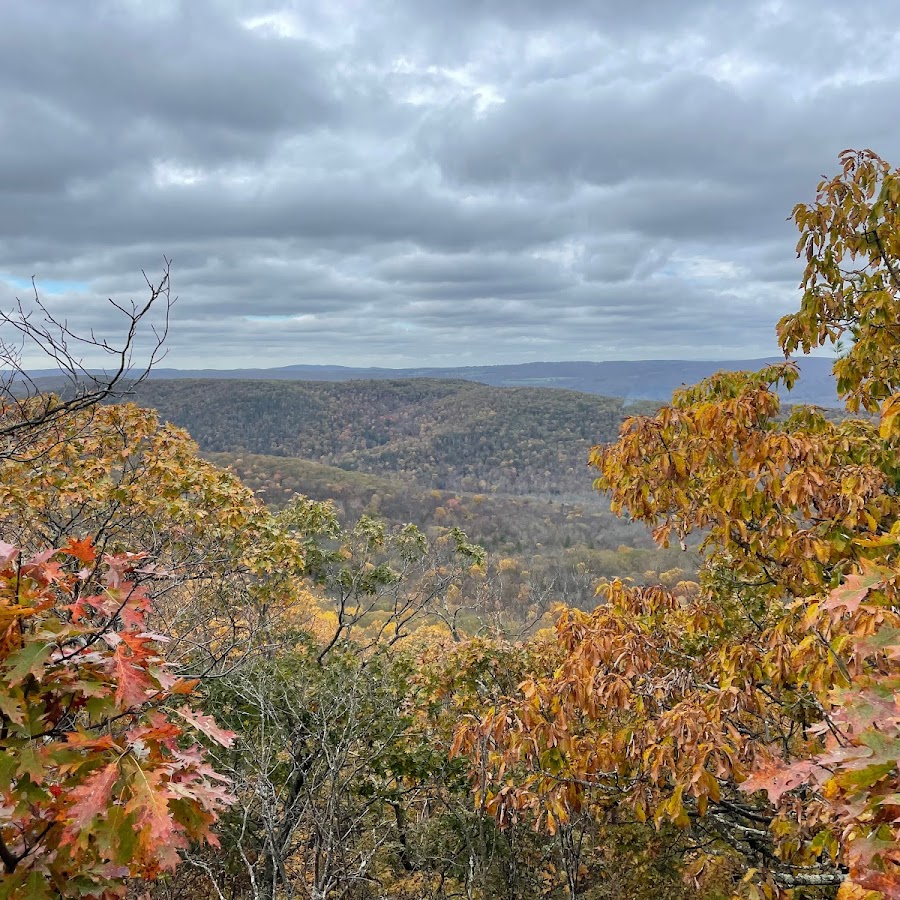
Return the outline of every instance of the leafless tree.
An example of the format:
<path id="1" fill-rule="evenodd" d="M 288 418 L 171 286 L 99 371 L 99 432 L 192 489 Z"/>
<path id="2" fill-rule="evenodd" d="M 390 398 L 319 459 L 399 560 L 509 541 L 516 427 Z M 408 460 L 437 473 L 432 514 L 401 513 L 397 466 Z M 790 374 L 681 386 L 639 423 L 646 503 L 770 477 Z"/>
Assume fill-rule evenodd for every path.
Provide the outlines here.
<path id="1" fill-rule="evenodd" d="M 171 308 L 175 301 L 170 289 L 170 261 L 164 258 L 163 273 L 155 282 L 142 272 L 149 293 L 146 299 L 125 304 L 109 299 L 111 306 L 124 319 L 124 336 L 116 342 L 100 336 L 92 330 L 86 334 L 77 333 L 67 321 L 53 314 L 41 298 L 33 280 L 34 296 L 31 309 L 19 299 L 12 311 L 0 311 L 0 458 L 26 458 L 36 435 L 54 427 L 69 416 L 93 407 L 109 398 L 131 390 L 148 376 L 151 370 L 165 356 L 164 345 L 168 332 Z M 50 391 L 31 374 L 26 360 L 33 355 L 44 355 L 58 372 Z M 135 360 L 139 335 L 150 331 L 150 346 L 139 365 Z M 100 369 L 89 367 L 83 358 L 93 352 L 108 361 L 108 365 Z M 151 310 L 158 321 L 151 323 Z"/>

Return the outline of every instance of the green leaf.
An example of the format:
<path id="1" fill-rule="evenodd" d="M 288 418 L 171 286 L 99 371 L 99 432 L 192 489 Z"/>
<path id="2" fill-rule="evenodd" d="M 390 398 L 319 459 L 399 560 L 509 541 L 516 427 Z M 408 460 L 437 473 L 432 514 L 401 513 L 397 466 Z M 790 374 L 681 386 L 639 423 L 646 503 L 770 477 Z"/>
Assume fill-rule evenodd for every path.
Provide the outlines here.
<path id="1" fill-rule="evenodd" d="M 21 691 L 10 691 L 4 690 L 0 692 L 0 711 L 13 723 L 17 725 L 23 725 L 25 722 L 23 700 L 21 697 Z"/>
<path id="2" fill-rule="evenodd" d="M 34 784 L 42 784 L 45 771 L 43 762 L 39 757 L 34 744 L 28 743 L 19 749 L 17 755 L 18 759 L 18 763 L 16 771 L 19 778 L 28 775 Z"/>
<path id="3" fill-rule="evenodd" d="M 12 687 L 23 681 L 30 675 L 37 677 L 52 652 L 52 645 L 35 642 L 29 642 L 19 650 L 9 656 L 7 662 L 9 666 L 5 679 L 7 685 Z"/>
<path id="4" fill-rule="evenodd" d="M 870 765 L 858 770 L 844 771 L 835 777 L 835 782 L 845 789 L 863 789 L 871 787 L 895 769 L 895 762 L 886 762 L 881 764 Z"/>
<path id="5" fill-rule="evenodd" d="M 7 747 L 0 745 L 0 777 L 0 789 L 7 791 L 9 790 L 14 773 L 17 767 L 17 756 Z"/>

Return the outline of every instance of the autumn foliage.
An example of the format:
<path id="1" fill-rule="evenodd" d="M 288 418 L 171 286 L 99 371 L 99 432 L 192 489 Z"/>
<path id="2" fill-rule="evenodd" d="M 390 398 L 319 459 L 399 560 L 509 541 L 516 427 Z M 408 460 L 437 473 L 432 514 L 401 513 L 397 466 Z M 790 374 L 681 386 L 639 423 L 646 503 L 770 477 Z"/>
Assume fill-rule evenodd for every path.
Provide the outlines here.
<path id="1" fill-rule="evenodd" d="M 755 373 L 723 373 L 680 392 L 657 415 L 626 420 L 617 443 L 593 451 L 598 487 L 610 493 L 614 510 L 649 524 L 664 544 L 698 529 L 705 537 L 706 565 L 700 583 L 670 590 L 609 585 L 595 613 L 565 612 L 557 624 L 556 659 L 521 685 L 518 694 L 457 730 L 456 750 L 469 756 L 481 780 L 480 799 L 502 824 L 525 816 L 551 833 L 587 807 L 598 819 L 626 809 L 635 820 L 674 824 L 692 835 L 684 873 L 701 888 L 707 873 L 729 859 L 743 875 L 737 894 L 773 897 L 804 889 L 840 888 L 841 896 L 900 897 L 900 614 L 900 502 L 897 497 L 900 393 L 900 279 L 900 174 L 871 153 L 847 151 L 841 174 L 821 184 L 814 204 L 793 210 L 801 235 L 798 251 L 806 260 L 801 310 L 778 325 L 785 353 L 843 339 L 850 345 L 834 367 L 850 410 L 866 409 L 877 417 L 833 422 L 809 407 L 782 413 L 777 386 L 791 387 L 798 369 L 790 362 Z"/>
<path id="2" fill-rule="evenodd" d="M 457 526 L 426 532 L 366 513 L 347 525 L 334 504 L 298 497 L 270 511 L 235 476 L 202 460 L 188 434 L 131 405 L 74 409 L 0 448 L 0 897 L 124 896 L 130 888 L 168 898 L 450 898 L 769 898 L 867 900 L 900 898 L 900 174 L 869 151 L 846 152 L 839 175 L 821 183 L 814 203 L 794 208 L 804 272 L 800 310 L 777 325 L 785 354 L 839 343 L 835 370 L 849 416 L 781 404 L 799 372 L 792 360 L 757 372 L 722 373 L 679 392 L 658 413 L 627 418 L 615 443 L 593 449 L 590 460 L 615 512 L 650 527 L 657 541 L 671 548 L 702 542 L 703 566 L 696 582 L 674 568 L 657 585 L 604 579 L 592 610 L 559 604 L 554 627 L 540 629 L 550 593 L 517 579 L 518 607 L 530 613 L 515 633 L 502 607 L 515 559 L 492 565 Z M 27 402 L 1 412 L 29 421 Z"/>
<path id="3" fill-rule="evenodd" d="M 216 841 L 210 827 L 230 798 L 224 780 L 207 763 L 194 735 L 199 731 L 227 745 L 234 736 L 218 729 L 212 719 L 191 709 L 189 698 L 195 683 L 176 678 L 167 667 L 159 646 L 160 637 L 147 632 L 148 596 L 131 578 L 142 563 L 143 554 L 124 554 L 97 559 L 89 538 L 26 558 L 12 545 L 0 545 L 0 671 L 4 688 L 0 701 L 3 717 L 0 791 L 4 812 L 0 848 L 5 874 L 0 895 L 13 897 L 20 888 L 34 897 L 105 891 L 121 886 L 123 875 L 152 876 L 179 863 L 178 850 L 194 840 Z"/>
<path id="4" fill-rule="evenodd" d="M 127 405 L 79 411 L 35 432 L 27 445 L 18 433 L 14 452 L 0 458 L 3 532 L 17 543 L 0 543 L 0 861 L 0 897 L 110 896 L 124 893 L 126 877 L 152 878 L 175 867 L 191 842 L 217 842 L 211 828 L 231 798 L 228 782 L 207 763 L 204 742 L 231 745 L 233 735 L 218 728 L 213 717 L 198 707 L 203 678 L 247 653 L 278 612 L 298 598 L 291 585 L 300 566 L 300 548 L 234 478 L 202 461 L 184 432 L 159 426 L 153 414 Z"/>

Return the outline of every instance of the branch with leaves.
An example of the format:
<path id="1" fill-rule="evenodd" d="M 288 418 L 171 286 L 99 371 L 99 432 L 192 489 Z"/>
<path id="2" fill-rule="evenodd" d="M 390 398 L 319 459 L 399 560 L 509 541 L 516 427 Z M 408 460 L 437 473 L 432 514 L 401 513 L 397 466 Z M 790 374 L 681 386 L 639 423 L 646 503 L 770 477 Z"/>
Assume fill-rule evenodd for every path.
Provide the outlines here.
<path id="1" fill-rule="evenodd" d="M 196 683 L 173 676 L 160 651 L 161 638 L 148 632 L 149 597 L 130 577 L 144 559 L 142 553 L 98 557 L 90 540 L 82 540 L 26 558 L 12 545 L 0 544 L 0 806 L 0 855 L 5 871 L 0 896 L 54 897 L 78 892 L 124 896 L 123 875 L 150 877 L 176 866 L 189 841 L 216 842 L 211 827 L 231 800 L 226 779 L 212 769 L 196 739 L 186 744 L 183 737 L 201 734 L 227 747 L 235 736 L 218 728 L 212 718 L 195 711 L 188 702 Z"/>

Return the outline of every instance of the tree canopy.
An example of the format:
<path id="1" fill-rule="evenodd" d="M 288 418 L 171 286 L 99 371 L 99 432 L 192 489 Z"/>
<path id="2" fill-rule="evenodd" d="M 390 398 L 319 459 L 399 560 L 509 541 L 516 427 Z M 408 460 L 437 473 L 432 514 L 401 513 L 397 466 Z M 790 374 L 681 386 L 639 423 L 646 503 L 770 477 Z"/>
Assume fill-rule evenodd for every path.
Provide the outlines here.
<path id="1" fill-rule="evenodd" d="M 610 584 L 595 612 L 562 614 L 546 670 L 525 680 L 518 695 L 459 728 L 456 747 L 489 771 L 483 801 L 502 823 L 526 815 L 551 833 L 587 806 L 598 818 L 626 808 L 637 821 L 670 822 L 693 835 L 687 872 L 700 885 L 707 874 L 728 864 L 743 873 L 745 895 L 773 897 L 804 886 L 841 886 L 841 896 L 900 896 L 900 783 L 897 766 L 900 755 L 900 668 L 898 454 L 900 435 L 900 284 L 896 276 L 900 239 L 900 175 L 870 151 L 846 151 L 839 176 L 820 183 L 815 203 L 793 209 L 806 266 L 800 312 L 781 320 L 777 330 L 785 353 L 848 340 L 834 367 L 849 410 L 866 409 L 876 417 L 830 422 L 816 409 L 798 408 L 783 417 L 775 387 L 792 384 L 798 371 L 791 361 L 756 373 L 722 373 L 677 394 L 657 415 L 626 420 L 616 443 L 592 451 L 599 489 L 609 492 L 614 510 L 651 525 L 662 543 L 698 530 L 705 535 L 706 564 L 699 583 L 667 590 Z"/>

